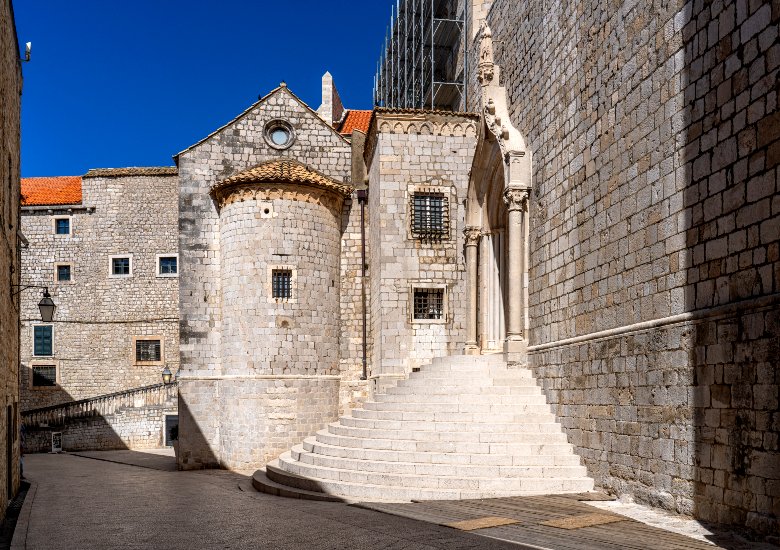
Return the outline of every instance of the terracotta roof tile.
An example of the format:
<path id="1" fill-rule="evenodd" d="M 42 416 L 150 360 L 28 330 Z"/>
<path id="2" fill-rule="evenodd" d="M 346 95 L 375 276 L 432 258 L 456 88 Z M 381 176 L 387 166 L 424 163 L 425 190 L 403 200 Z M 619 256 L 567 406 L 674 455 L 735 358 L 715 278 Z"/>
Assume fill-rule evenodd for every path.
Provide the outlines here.
<path id="1" fill-rule="evenodd" d="M 293 159 L 279 159 L 265 162 L 232 176 L 213 185 L 211 189 L 212 194 L 230 186 L 243 183 L 299 183 L 328 188 L 347 196 L 353 191 L 352 187 L 322 174 Z"/>
<path id="2" fill-rule="evenodd" d="M 364 133 L 367 133 L 369 128 L 372 112 L 371 110 L 349 110 L 338 131 L 344 135 L 351 135 L 355 129 L 359 130 Z"/>
<path id="3" fill-rule="evenodd" d="M 82 176 L 59 176 L 57 177 L 44 177 L 22 178 L 21 183 L 22 206 L 32 206 L 78 204 L 82 203 Z"/>

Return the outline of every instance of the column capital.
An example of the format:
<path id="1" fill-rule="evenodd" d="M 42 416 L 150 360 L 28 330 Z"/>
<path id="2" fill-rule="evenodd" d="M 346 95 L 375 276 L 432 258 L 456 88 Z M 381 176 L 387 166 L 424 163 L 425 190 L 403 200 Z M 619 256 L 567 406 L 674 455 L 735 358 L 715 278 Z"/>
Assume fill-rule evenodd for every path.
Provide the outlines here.
<path id="1" fill-rule="evenodd" d="M 481 235 L 481 228 L 474 226 L 468 226 L 464 229 L 465 243 L 466 246 L 477 246 Z"/>
<path id="2" fill-rule="evenodd" d="M 503 200 L 509 211 L 527 211 L 527 205 L 529 197 L 529 190 L 525 188 L 517 188 L 510 187 L 505 190 L 503 194 Z"/>

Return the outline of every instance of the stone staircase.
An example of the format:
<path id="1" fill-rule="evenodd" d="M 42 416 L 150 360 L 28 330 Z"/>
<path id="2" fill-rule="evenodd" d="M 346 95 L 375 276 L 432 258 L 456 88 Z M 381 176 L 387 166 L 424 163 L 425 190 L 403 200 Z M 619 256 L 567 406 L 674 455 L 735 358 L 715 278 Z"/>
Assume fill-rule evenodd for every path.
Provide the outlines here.
<path id="1" fill-rule="evenodd" d="M 252 483 L 259 491 L 285 496 L 323 500 L 348 500 L 396 501 L 465 499 L 591 491 L 594 485 L 548 406 L 529 369 L 508 367 L 501 354 L 478 356 L 455 356 L 438 358 L 364 405 L 293 448 L 254 474 Z"/>

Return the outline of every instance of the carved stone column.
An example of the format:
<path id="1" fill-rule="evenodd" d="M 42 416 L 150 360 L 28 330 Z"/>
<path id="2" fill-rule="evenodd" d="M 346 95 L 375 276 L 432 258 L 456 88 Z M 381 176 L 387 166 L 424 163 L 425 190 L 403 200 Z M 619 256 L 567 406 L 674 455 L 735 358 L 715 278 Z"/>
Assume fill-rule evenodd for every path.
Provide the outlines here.
<path id="1" fill-rule="evenodd" d="M 525 214 L 527 210 L 529 191 L 524 188 L 510 188 L 504 191 L 503 197 L 508 211 L 508 226 L 507 230 L 508 244 L 507 272 L 508 292 L 507 304 L 508 308 L 505 349 L 509 361 L 522 360 L 526 345 L 524 340 L 523 313 L 523 301 L 524 259 L 526 244 L 524 240 Z"/>
<path id="2" fill-rule="evenodd" d="M 475 355 L 479 354 L 479 349 L 477 339 L 478 281 L 478 246 L 480 238 L 480 231 L 479 227 L 469 226 L 464 229 L 465 239 L 465 249 L 468 287 L 468 313 L 466 329 L 466 344 L 464 352 L 467 355 Z"/>
<path id="3" fill-rule="evenodd" d="M 486 350 L 488 341 L 489 312 L 490 306 L 488 288 L 488 283 L 490 276 L 490 267 L 489 263 L 491 242 L 490 233 L 484 231 L 480 233 L 479 249 L 478 298 L 478 314 L 479 320 L 478 327 L 480 351 Z"/>

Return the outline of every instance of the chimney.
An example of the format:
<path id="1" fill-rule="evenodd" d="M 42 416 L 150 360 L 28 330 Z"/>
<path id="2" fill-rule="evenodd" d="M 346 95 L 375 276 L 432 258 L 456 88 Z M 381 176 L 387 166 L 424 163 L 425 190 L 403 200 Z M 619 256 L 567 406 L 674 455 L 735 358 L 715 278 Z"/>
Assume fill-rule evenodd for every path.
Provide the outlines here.
<path id="1" fill-rule="evenodd" d="M 344 108 L 338 93 L 334 84 L 332 75 L 327 71 L 322 78 L 322 102 L 317 111 L 319 115 L 325 122 L 334 127 L 340 122 L 344 112 Z"/>

